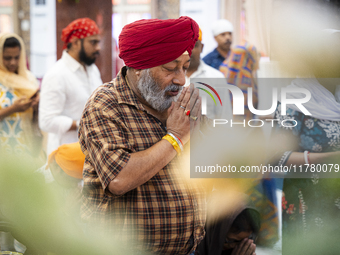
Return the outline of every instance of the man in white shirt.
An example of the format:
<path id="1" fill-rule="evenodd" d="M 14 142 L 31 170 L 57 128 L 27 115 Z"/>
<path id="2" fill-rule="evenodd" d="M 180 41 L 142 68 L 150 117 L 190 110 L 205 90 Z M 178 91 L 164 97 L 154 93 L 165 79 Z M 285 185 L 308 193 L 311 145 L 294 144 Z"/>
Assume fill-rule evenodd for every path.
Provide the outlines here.
<path id="1" fill-rule="evenodd" d="M 83 109 L 88 99 L 94 90 L 103 83 L 101 79 L 99 70 L 94 63 L 99 53 L 100 47 L 99 45 L 100 41 L 99 30 L 95 22 L 87 18 L 82 18 L 71 22 L 62 32 L 61 38 L 64 43 L 64 50 L 62 56 L 52 68 L 45 75 L 42 82 L 39 110 L 39 125 L 42 131 L 48 132 L 47 154 L 48 155 L 62 144 L 76 142 L 78 141 L 77 132 L 79 121 L 81 117 Z"/>
<path id="2" fill-rule="evenodd" d="M 192 51 L 192 54 L 190 60 L 190 65 L 187 71 L 186 76 L 186 86 L 190 85 L 190 80 L 196 78 L 200 78 L 200 81 L 208 84 L 214 87 L 220 96 L 224 106 L 219 105 L 215 105 L 211 98 L 206 98 L 206 93 L 200 90 L 200 95 L 203 101 L 201 105 L 207 105 L 206 113 L 204 109 L 202 113 L 212 119 L 216 118 L 220 118 L 231 119 L 232 115 L 231 105 L 229 91 L 223 86 L 228 84 L 223 74 L 223 73 L 208 65 L 201 59 L 200 55 L 203 50 L 204 45 L 202 42 L 202 32 L 200 28 L 199 33 L 199 37 Z"/>

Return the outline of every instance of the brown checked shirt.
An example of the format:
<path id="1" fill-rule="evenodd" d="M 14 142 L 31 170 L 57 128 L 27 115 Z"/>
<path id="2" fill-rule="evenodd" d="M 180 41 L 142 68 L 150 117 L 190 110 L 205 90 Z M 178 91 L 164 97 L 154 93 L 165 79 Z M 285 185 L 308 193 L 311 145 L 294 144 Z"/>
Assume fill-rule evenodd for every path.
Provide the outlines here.
<path id="1" fill-rule="evenodd" d="M 126 66 L 121 71 L 114 80 L 98 88 L 92 95 L 85 107 L 80 125 L 79 136 L 82 149 L 86 157 L 83 176 L 84 180 L 82 214 L 83 219 L 114 233 L 121 233 L 129 238 L 133 237 L 142 244 L 140 248 L 163 254 L 186 254 L 195 249 L 197 244 L 203 239 L 205 218 L 204 199 L 203 193 L 196 187 L 183 181 L 178 173 L 181 169 L 180 161 L 176 157 L 147 182 L 121 196 L 112 195 L 108 190 L 109 183 L 115 178 L 128 162 L 132 153 L 145 150 L 161 140 L 166 133 L 166 129 L 160 121 L 146 111 L 133 92 L 125 82 Z"/>

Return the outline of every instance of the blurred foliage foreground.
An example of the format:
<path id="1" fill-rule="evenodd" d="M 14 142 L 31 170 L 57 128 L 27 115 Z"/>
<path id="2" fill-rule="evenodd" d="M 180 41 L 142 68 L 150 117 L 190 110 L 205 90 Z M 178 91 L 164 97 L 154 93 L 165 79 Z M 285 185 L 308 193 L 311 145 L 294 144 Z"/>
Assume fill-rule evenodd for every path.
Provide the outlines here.
<path id="1" fill-rule="evenodd" d="M 6 229 L 0 230 L 5 232 L 10 230 L 15 239 L 16 239 L 27 247 L 27 252 L 24 254 L 68 254 L 72 255 L 81 254 L 133 254 L 125 249 L 122 244 L 118 244 L 113 237 L 84 234 L 83 228 L 76 224 L 73 215 L 67 215 L 63 209 L 63 204 L 60 194 L 50 185 L 46 184 L 42 175 L 36 173 L 35 162 L 28 158 L 8 157 L 0 154 L 0 222 L 7 222 Z"/>

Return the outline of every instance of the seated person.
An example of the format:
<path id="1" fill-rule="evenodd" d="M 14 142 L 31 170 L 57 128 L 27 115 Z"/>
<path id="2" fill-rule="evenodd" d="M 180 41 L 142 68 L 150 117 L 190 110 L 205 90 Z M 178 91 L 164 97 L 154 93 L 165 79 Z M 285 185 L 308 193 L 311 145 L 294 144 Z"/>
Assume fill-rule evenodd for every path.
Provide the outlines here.
<path id="1" fill-rule="evenodd" d="M 74 183 L 78 184 L 82 178 L 83 167 L 85 159 L 85 155 L 82 152 L 80 148 L 80 144 L 77 142 L 73 143 L 60 145 L 58 149 L 52 152 L 49 156 L 48 161 L 48 165 L 56 182 L 60 185 L 65 187 L 69 187 L 74 185 Z"/>
<path id="2" fill-rule="evenodd" d="M 57 185 L 57 189 L 59 189 L 62 196 L 63 201 L 65 201 L 65 209 L 69 215 L 70 212 L 77 215 L 79 214 L 81 197 L 83 164 L 84 166 L 85 157 L 80 148 L 80 144 L 77 142 L 73 143 L 60 145 L 57 150 L 53 151 L 49 156 L 48 161 L 48 165 Z"/>
<path id="3" fill-rule="evenodd" d="M 209 208 L 208 210 L 208 214 L 205 237 L 199 245 L 196 251 L 195 255 L 255 255 L 256 246 L 255 242 L 260 229 L 260 215 L 258 211 L 249 205 L 245 205 L 237 208 L 237 209 L 221 218 L 217 219 L 213 219 L 209 213 Z M 209 207 L 215 209 L 214 207 Z"/>

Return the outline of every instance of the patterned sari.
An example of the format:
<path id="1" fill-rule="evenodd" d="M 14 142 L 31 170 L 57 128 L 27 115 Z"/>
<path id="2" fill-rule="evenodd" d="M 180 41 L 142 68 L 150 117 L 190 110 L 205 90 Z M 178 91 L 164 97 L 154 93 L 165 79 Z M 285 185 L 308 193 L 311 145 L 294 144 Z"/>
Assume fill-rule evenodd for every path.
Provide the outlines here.
<path id="1" fill-rule="evenodd" d="M 304 236 L 308 233 L 319 233 L 326 236 L 328 231 L 332 230 L 339 234 L 340 228 L 340 179 L 330 179 L 320 178 L 316 173 L 311 175 L 311 178 L 288 178 L 284 179 L 282 202 L 282 221 L 283 243 L 283 254 L 291 244 L 287 240 L 295 236 Z M 302 152 L 306 150 L 312 152 L 330 152 L 340 150 L 340 121 L 336 121 L 317 119 L 310 116 L 307 116 L 302 113 L 291 109 L 287 109 L 287 117 L 297 121 L 297 126 L 288 130 L 299 142 L 299 147 L 298 151 Z M 277 110 L 275 118 L 282 119 L 281 113 Z M 281 129 L 284 127 L 277 127 Z"/>

